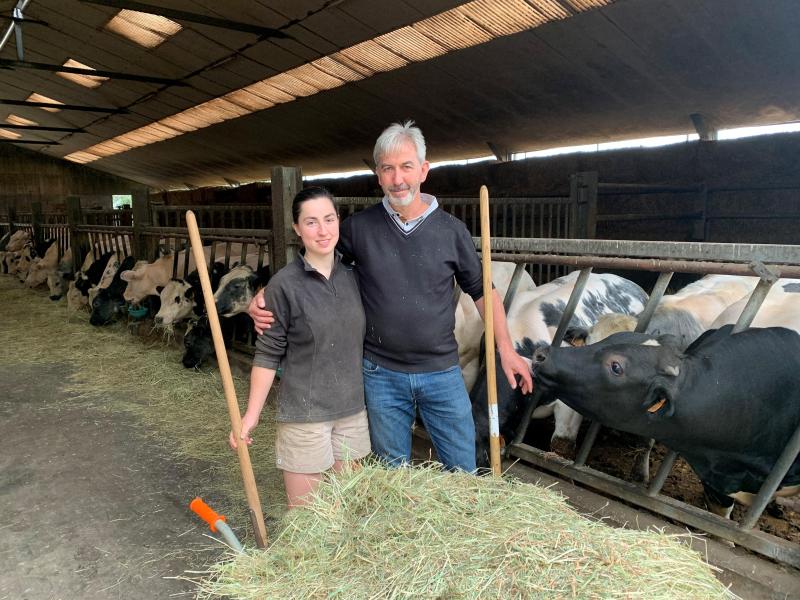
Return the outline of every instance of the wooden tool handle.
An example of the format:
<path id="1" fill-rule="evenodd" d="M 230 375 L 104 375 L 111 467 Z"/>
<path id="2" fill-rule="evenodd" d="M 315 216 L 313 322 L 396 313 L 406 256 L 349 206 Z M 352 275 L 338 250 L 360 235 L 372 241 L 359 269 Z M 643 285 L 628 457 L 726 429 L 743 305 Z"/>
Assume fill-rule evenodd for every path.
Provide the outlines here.
<path id="1" fill-rule="evenodd" d="M 223 338 L 210 281 L 205 257 L 195 215 L 190 209 L 186 214 L 186 221 L 193 254 L 197 268 L 204 298 L 220 373 L 234 437 L 239 440 L 241 429 L 241 416 Z M 236 445 L 248 504 L 255 521 L 255 536 L 257 545 L 260 549 L 266 546 L 267 535 L 258 493 L 247 446 L 245 442 L 241 441 Z"/>
<path id="2" fill-rule="evenodd" d="M 493 301 L 494 295 L 492 286 L 489 205 L 488 190 L 486 186 L 480 187 L 481 243 L 484 301 L 485 343 L 485 365 L 486 365 L 490 438 L 490 460 L 493 476 L 501 476 L 500 448 L 495 361 L 495 344 L 493 314 Z"/>

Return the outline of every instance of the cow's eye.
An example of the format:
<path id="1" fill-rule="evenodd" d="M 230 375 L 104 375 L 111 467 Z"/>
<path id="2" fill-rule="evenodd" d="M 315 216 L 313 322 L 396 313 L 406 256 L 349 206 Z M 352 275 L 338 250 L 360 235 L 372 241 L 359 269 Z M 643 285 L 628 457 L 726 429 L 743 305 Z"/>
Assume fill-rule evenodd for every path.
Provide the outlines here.
<path id="1" fill-rule="evenodd" d="M 176 304 L 180 303 L 181 299 L 180 296 L 176 296 L 174 301 Z"/>
<path id="2" fill-rule="evenodd" d="M 611 368 L 612 372 L 616 375 L 622 375 L 624 371 L 622 366 L 619 362 L 615 361 L 614 360 L 611 364 Z"/>

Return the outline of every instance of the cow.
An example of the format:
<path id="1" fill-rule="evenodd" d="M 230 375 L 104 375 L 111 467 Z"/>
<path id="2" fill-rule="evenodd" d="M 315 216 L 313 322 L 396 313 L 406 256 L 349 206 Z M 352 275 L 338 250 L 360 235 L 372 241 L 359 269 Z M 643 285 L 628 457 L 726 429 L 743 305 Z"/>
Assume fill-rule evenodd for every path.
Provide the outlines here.
<path id="1" fill-rule="evenodd" d="M 84 295 L 87 296 L 90 288 L 99 284 L 109 262 L 116 254 L 113 250 L 103 254 L 95 260 L 91 260 L 91 254 L 87 255 L 86 259 L 80 271 L 76 274 L 75 281 L 75 288 Z"/>
<path id="2" fill-rule="evenodd" d="M 750 327 L 764 327 L 777 326 L 789 328 L 800 333 L 800 279 L 781 279 L 772 286 L 754 319 Z M 736 323 L 747 302 L 746 297 L 730 306 L 717 317 L 711 327 L 722 327 L 723 325 Z"/>
<path id="3" fill-rule="evenodd" d="M 205 303 L 198 273 L 196 269 L 187 276 L 186 280 L 172 279 L 164 286 L 158 286 L 156 290 L 160 297 L 160 309 L 154 319 L 156 326 L 169 326 L 188 318 L 193 315 L 200 316 L 205 313 Z M 214 262 L 209 274 L 212 292 L 218 288 L 220 281 L 227 271 L 223 262 Z"/>
<path id="4" fill-rule="evenodd" d="M 93 288 L 97 292 L 91 301 L 91 310 L 90 323 L 95 326 L 103 326 L 112 323 L 120 314 L 124 314 L 126 305 L 123 295 L 127 283 L 121 279 L 121 274 L 135 265 L 136 261 L 134 257 L 130 256 L 125 258 L 116 270 L 108 286 Z"/>
<path id="5" fill-rule="evenodd" d="M 713 325 L 716 317 L 728 307 L 741 299 L 745 301 L 757 284 L 758 277 L 709 274 L 683 288 L 676 293 L 663 296 L 644 332 L 653 335 L 669 334 L 675 336 L 681 349 L 685 349 Z M 590 328 L 572 328 L 568 330 L 565 339 L 572 345 L 594 344 L 617 332 L 634 331 L 637 325 L 638 316 L 609 314 L 603 316 Z M 653 441 L 649 440 L 637 454 L 631 475 L 635 481 L 644 482 L 649 481 L 649 459 Z"/>
<path id="6" fill-rule="evenodd" d="M 60 263 L 59 256 L 59 248 L 57 243 L 53 243 L 47 250 L 42 258 L 33 262 L 29 268 L 25 283 L 29 288 L 34 288 L 44 284 L 48 281 L 48 278 L 55 275 L 58 269 Z M 71 267 L 71 251 L 68 249 L 64 257 L 68 260 Z"/>
<path id="7" fill-rule="evenodd" d="M 66 292 L 68 282 L 74 280 L 73 268 L 72 249 L 68 248 L 55 270 L 47 274 L 47 282 L 49 293 L 49 298 L 54 301 L 59 300 Z"/>
<path id="8" fill-rule="evenodd" d="M 583 347 L 538 348 L 534 355 L 534 386 L 545 399 L 558 398 L 577 411 L 612 428 L 657 440 L 678 453 L 689 463 L 702 482 L 710 511 L 729 518 L 734 498 L 747 505 L 769 473 L 791 435 L 800 424 L 800 334 L 781 327 L 755 328 L 732 335 L 732 325 L 706 332 L 683 352 L 676 337 L 619 332 L 595 344 Z M 800 457 L 795 459 L 781 485 L 781 496 L 800 492 Z"/>
<path id="9" fill-rule="evenodd" d="M 191 321 L 183 338 L 184 354 L 182 358 L 182 363 L 185 368 L 192 369 L 199 369 L 208 358 L 214 355 L 215 351 L 208 316 L 207 314 Z M 223 340 L 226 346 L 230 346 L 238 322 L 241 327 L 247 327 L 247 323 L 242 324 L 239 319 L 250 320 L 244 315 L 240 314 L 232 318 L 220 317 L 220 323 Z"/>
<path id="10" fill-rule="evenodd" d="M 484 323 L 471 297 L 465 293 L 460 292 L 456 308 L 454 333 L 458 347 L 459 363 L 467 391 L 471 390 L 478 376 L 481 362 L 481 340 L 484 330 Z M 505 296 L 515 269 L 516 265 L 508 262 L 492 261 L 492 278 L 494 286 L 502 300 Z M 517 288 L 517 293 L 525 292 L 536 288 L 535 284 L 527 271 L 522 272 Z"/>
<path id="11" fill-rule="evenodd" d="M 128 302 L 135 304 L 142 300 L 145 296 L 158 294 L 157 287 L 166 285 L 173 277 L 173 264 L 175 264 L 175 255 L 166 255 L 149 264 L 140 266 L 127 273 L 123 273 L 123 279 L 129 283 L 124 296 Z M 228 249 L 228 255 L 232 257 L 240 257 L 243 247 L 241 243 L 232 243 Z M 248 252 L 245 256 L 247 265 L 254 266 L 258 260 L 258 252 Z M 181 250 L 177 256 L 177 265 L 180 270 L 186 262 L 186 250 Z M 189 251 L 188 262 L 188 269 L 194 270 L 196 266 L 193 253 Z M 206 263 L 210 259 L 211 251 L 211 246 L 203 246 Z"/>
<path id="12" fill-rule="evenodd" d="M 219 286 L 214 295 L 216 309 L 219 315 L 228 317 L 245 312 L 257 289 L 265 286 L 270 276 L 269 266 L 265 266 L 255 272 L 249 265 L 241 265 L 234 268 L 221 279 Z"/>
<path id="13" fill-rule="evenodd" d="M 544 285 L 518 295 L 508 312 L 507 318 L 510 336 L 517 352 L 529 360 L 537 348 L 550 345 L 579 273 L 574 272 Z M 571 322 L 571 326 L 589 326 L 605 313 L 637 314 L 642 311 L 647 300 L 647 294 L 635 283 L 611 274 L 591 274 Z M 511 389 L 501 368 L 499 358 L 496 362 L 497 376 L 497 396 L 500 433 L 505 439 L 513 439 L 532 397 L 523 395 L 519 388 Z M 555 416 L 556 428 L 551 439 L 551 449 L 565 456 L 574 455 L 576 440 L 582 417 L 561 403 L 538 407 L 533 417 Z M 470 393 L 476 430 L 476 458 L 479 468 L 488 467 L 488 442 L 489 438 L 486 377 L 483 373 Z"/>

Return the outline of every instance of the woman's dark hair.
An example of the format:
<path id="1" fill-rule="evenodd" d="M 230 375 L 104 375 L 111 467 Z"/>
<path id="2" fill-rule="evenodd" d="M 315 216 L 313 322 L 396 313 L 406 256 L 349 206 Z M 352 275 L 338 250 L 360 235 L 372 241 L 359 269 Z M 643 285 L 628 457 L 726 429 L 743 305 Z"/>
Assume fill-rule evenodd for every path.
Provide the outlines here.
<path id="1" fill-rule="evenodd" d="M 336 209 L 336 206 L 333 194 L 325 188 L 320 186 L 315 186 L 306 188 L 297 193 L 292 202 L 292 217 L 295 224 L 299 223 L 299 217 L 303 203 L 309 200 L 322 197 L 328 198 Z"/>

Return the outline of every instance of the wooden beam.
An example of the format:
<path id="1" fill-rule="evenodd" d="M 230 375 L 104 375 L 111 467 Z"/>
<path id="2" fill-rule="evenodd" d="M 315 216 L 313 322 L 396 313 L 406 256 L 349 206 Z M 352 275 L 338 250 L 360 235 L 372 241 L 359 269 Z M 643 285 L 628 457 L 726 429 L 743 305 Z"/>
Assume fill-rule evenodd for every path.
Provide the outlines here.
<path id="1" fill-rule="evenodd" d="M 57 132 L 80 133 L 87 133 L 83 128 L 54 127 L 35 125 L 23 125 L 4 123 L 0 123 L 0 128 L 5 129 L 30 130 L 31 131 L 52 131 Z"/>
<path id="2" fill-rule="evenodd" d="M 699 136 L 701 141 L 716 141 L 718 138 L 718 131 L 710 126 L 703 115 L 699 113 L 690 113 L 690 118 Z"/>
<path id="3" fill-rule="evenodd" d="M 499 162 L 509 162 L 511 159 L 511 153 L 509 149 L 503 148 L 496 144 L 490 141 L 486 142 L 492 152 Z"/>
<path id="4" fill-rule="evenodd" d="M 38 108 L 50 108 L 60 110 L 73 111 L 94 112 L 118 114 L 128 114 L 129 110 L 125 108 L 101 107 L 81 105 L 64 104 L 43 102 L 38 102 L 23 100 L 0 99 L 0 105 L 22 106 Z"/>
<path id="5" fill-rule="evenodd" d="M 107 77 L 111 79 L 126 80 L 177 86 L 188 86 L 187 83 L 174 79 L 117 72 L 117 71 L 100 70 L 75 67 L 69 67 L 44 63 L 24 61 L 20 60 L 0 59 L 0 68 L 13 69 L 22 69 L 39 70 L 62 73 L 68 73 L 89 76 Z"/>

